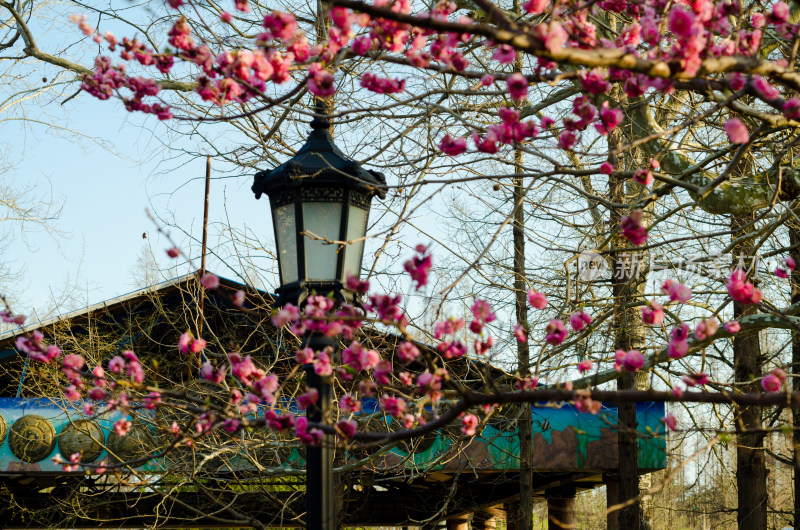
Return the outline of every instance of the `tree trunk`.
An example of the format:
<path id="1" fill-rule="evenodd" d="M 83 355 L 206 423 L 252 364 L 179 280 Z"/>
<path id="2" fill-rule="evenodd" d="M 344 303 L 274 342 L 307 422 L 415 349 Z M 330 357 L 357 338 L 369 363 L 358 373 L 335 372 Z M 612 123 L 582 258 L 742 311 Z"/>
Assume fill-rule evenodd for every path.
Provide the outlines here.
<path id="1" fill-rule="evenodd" d="M 796 530 L 800 530 L 800 483 L 800 432 L 798 428 L 800 424 L 800 409 L 792 409 L 793 437 L 793 472 L 794 494 L 794 508 L 793 512 L 794 520 L 793 525 Z M 792 345 L 792 361 L 790 372 L 793 376 L 792 381 L 792 390 L 800 393 L 800 333 L 794 333 Z M 791 273 L 791 300 L 792 304 L 800 303 L 800 266 Z M 800 245 L 800 228 L 795 220 L 789 226 L 790 245 Z M 795 248 L 790 253 L 795 262 L 800 264 L 800 248 Z"/>
<path id="2" fill-rule="evenodd" d="M 522 171 L 523 153 L 518 148 L 515 152 L 515 172 L 513 194 L 515 208 L 512 222 L 514 251 L 513 264 L 516 318 L 520 325 L 527 327 L 527 305 L 525 271 L 525 240 L 524 236 L 523 179 L 519 175 Z M 523 403 L 519 422 L 520 470 L 520 493 L 519 530 L 532 530 L 534 504 L 532 462 L 532 407 L 530 403 Z M 519 375 L 524 378 L 530 376 L 529 346 L 527 342 L 518 342 Z"/>
<path id="3" fill-rule="evenodd" d="M 742 431 L 737 437 L 737 469 L 738 507 L 737 518 L 740 530 L 767 530 L 767 500 L 765 454 L 763 448 L 763 433 L 760 432 L 762 415 L 761 406 L 740 406 L 736 419 L 737 427 Z M 761 376 L 761 353 L 758 333 L 745 336 L 734 336 L 733 343 L 735 379 L 739 392 L 760 392 L 759 384 L 755 380 Z M 754 269 L 754 250 L 751 240 L 734 247 L 734 266 L 741 262 L 746 267 Z M 753 215 L 746 216 L 731 216 L 732 238 L 736 238 L 742 235 L 743 227 L 753 220 Z M 733 302 L 734 319 L 737 319 L 756 312 L 756 306 Z"/>
<path id="4" fill-rule="evenodd" d="M 627 307 L 630 302 L 642 296 L 645 279 L 641 265 L 645 255 L 631 248 L 627 241 L 618 236 L 613 243 L 611 258 L 612 282 L 612 292 L 615 304 L 613 322 L 615 349 L 629 350 L 641 348 L 644 339 L 641 316 L 636 308 Z M 628 530 L 639 530 L 641 526 L 641 510 L 639 500 L 639 489 L 637 439 L 637 426 L 635 404 L 631 402 L 618 405 L 618 449 L 619 453 L 618 494 L 620 503 L 634 501 L 619 511 L 618 517 L 619 527 Z M 626 178 L 612 175 L 609 179 L 609 199 L 615 203 L 627 203 Z M 617 390 L 630 390 L 635 388 L 634 374 L 624 372 L 617 382 Z M 621 145 L 621 132 L 619 128 L 608 135 L 609 150 L 612 151 Z M 622 213 L 612 211 L 609 227 L 619 230 Z M 615 157 L 609 160 L 614 167 L 619 167 L 620 161 Z"/>

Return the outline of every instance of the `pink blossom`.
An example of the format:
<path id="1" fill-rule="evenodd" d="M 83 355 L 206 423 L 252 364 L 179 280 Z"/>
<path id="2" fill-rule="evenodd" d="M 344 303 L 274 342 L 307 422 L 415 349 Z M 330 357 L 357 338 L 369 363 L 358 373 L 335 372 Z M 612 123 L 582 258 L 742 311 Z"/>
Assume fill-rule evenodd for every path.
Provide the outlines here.
<path id="1" fill-rule="evenodd" d="M 508 77 L 506 81 L 507 85 L 507 89 L 511 98 L 516 101 L 521 101 L 526 99 L 527 97 L 529 87 L 529 83 L 525 76 L 520 73 L 515 73 Z"/>
<path id="2" fill-rule="evenodd" d="M 224 367 L 217 371 L 208 359 L 201 367 L 201 376 L 203 379 L 217 383 L 219 383 L 223 380 L 226 373 L 226 368 Z"/>
<path id="3" fill-rule="evenodd" d="M 330 356 L 324 351 L 322 351 L 317 354 L 317 358 L 313 361 L 315 373 L 321 376 L 330 376 L 333 372 L 333 368 L 331 362 Z"/>
<path id="4" fill-rule="evenodd" d="M 419 244 L 415 249 L 418 255 L 404 262 L 403 266 L 405 271 L 410 275 L 412 280 L 416 285 L 416 291 L 428 284 L 428 276 L 432 267 L 432 256 L 425 245 Z"/>
<path id="5" fill-rule="evenodd" d="M 692 295 L 691 289 L 673 279 L 667 279 L 662 285 L 661 291 L 670 297 L 670 301 L 675 302 L 684 303 L 688 302 Z"/>
<path id="6" fill-rule="evenodd" d="M 559 345 L 566 339 L 568 332 L 563 321 L 556 319 L 550 321 L 545 330 L 546 334 L 545 339 L 546 342 L 552 345 Z"/>
<path id="7" fill-rule="evenodd" d="M 595 129 L 602 135 L 606 135 L 613 130 L 623 121 L 624 117 L 623 112 L 617 108 L 610 108 L 608 101 L 604 101 L 599 114 L 600 119 L 600 123 L 595 124 Z"/>
<path id="8" fill-rule="evenodd" d="M 109 369 L 112 373 L 119 374 L 123 371 L 125 367 L 125 363 L 124 359 L 120 356 L 114 356 L 109 362 Z"/>
<path id="9" fill-rule="evenodd" d="M 369 289 L 369 280 L 361 280 L 356 276 L 352 274 L 348 273 L 345 283 L 345 286 L 349 289 L 360 294 L 366 294 Z"/>
<path id="10" fill-rule="evenodd" d="M 340 410 L 345 413 L 358 413 L 361 409 L 361 402 L 350 394 L 349 393 L 344 395 L 340 398 L 339 403 Z"/>
<path id="11" fill-rule="evenodd" d="M 121 437 L 125 437 L 132 426 L 132 422 L 124 419 L 119 419 L 114 424 L 114 429 L 117 435 Z"/>
<path id="12" fill-rule="evenodd" d="M 668 354 L 670 358 L 675 359 L 680 359 L 688 353 L 689 345 L 686 339 L 678 340 L 673 339 L 669 342 L 668 347 Z"/>
<path id="13" fill-rule="evenodd" d="M 398 324 L 401 328 L 408 324 L 408 319 L 399 306 L 401 299 L 400 295 L 395 296 L 383 295 L 374 295 L 370 297 L 370 303 L 366 306 L 367 310 L 377 312 L 379 319 L 384 322 Z"/>
<path id="14" fill-rule="evenodd" d="M 473 414 L 466 414 L 462 419 L 461 429 L 461 433 L 466 436 L 475 436 L 477 428 L 479 424 L 479 420 L 477 416 Z"/>
<path id="15" fill-rule="evenodd" d="M 638 246 L 643 244 L 647 241 L 648 237 L 647 229 L 641 225 L 643 213 L 640 209 L 636 209 L 631 211 L 630 215 L 622 218 L 621 225 L 623 238 L 624 237 L 634 245 Z"/>
<path id="16" fill-rule="evenodd" d="M 81 395 L 78 391 L 76 385 L 70 385 L 64 389 L 65 398 L 70 401 L 76 401 L 81 399 Z"/>
<path id="17" fill-rule="evenodd" d="M 800 118 L 800 98 L 795 96 L 785 101 L 782 107 L 782 111 L 785 116 L 790 119 L 795 119 Z"/>
<path id="18" fill-rule="evenodd" d="M 380 401 L 380 406 L 386 413 L 394 418 L 400 418 L 406 410 L 406 403 L 404 399 L 397 397 L 384 394 Z"/>
<path id="19" fill-rule="evenodd" d="M 711 337 L 717 333 L 719 326 L 719 324 L 717 320 L 713 318 L 705 320 L 698 323 L 694 331 L 694 335 L 697 340 L 704 340 Z"/>
<path id="20" fill-rule="evenodd" d="M 543 23 L 533 26 L 531 33 L 535 37 L 542 42 L 545 48 L 552 53 L 560 51 L 568 41 L 569 36 L 563 25 L 559 22 L 555 21 L 548 23 Z"/>
<path id="21" fill-rule="evenodd" d="M 201 338 L 193 340 L 190 347 L 190 351 L 193 353 L 199 353 L 205 349 L 207 344 L 205 340 Z"/>
<path id="22" fill-rule="evenodd" d="M 439 149 L 444 153 L 450 156 L 457 156 L 464 153 L 467 149 L 466 138 L 462 137 L 454 139 L 448 134 L 441 139 L 438 145 Z"/>
<path id="23" fill-rule="evenodd" d="M 194 339 L 190 332 L 185 332 L 180 336 L 178 344 L 178 349 L 180 353 L 186 354 L 190 352 Z"/>
<path id="24" fill-rule="evenodd" d="M 580 310 L 572 314 L 569 319 L 570 325 L 574 331 L 580 331 L 584 329 L 587 325 L 591 324 L 592 320 L 591 316 L 584 312 L 585 311 Z"/>
<path id="25" fill-rule="evenodd" d="M 669 413 L 661 420 L 670 431 L 675 431 L 677 428 L 678 419 L 671 413 Z"/>
<path id="26" fill-rule="evenodd" d="M 307 83 L 308 91 L 317 96 L 325 97 L 335 93 L 334 79 L 333 74 L 318 63 L 313 63 L 308 67 L 309 77 Z"/>
<path id="27" fill-rule="evenodd" d="M 614 170 L 614 166 L 607 161 L 602 164 L 601 164 L 599 168 L 599 172 L 603 174 L 610 175 L 612 174 Z"/>
<path id="28" fill-rule="evenodd" d="M 578 364 L 578 369 L 581 374 L 583 374 L 588 371 L 592 370 L 593 364 L 591 360 L 585 359 Z"/>
<path id="29" fill-rule="evenodd" d="M 768 374 L 762 378 L 761 383 L 762 388 L 767 392 L 776 392 L 780 391 L 781 386 L 781 382 L 779 378 L 772 374 Z"/>
<path id="30" fill-rule="evenodd" d="M 187 22 L 186 18 L 182 16 L 173 26 L 168 33 L 169 37 L 168 42 L 177 49 L 185 51 L 189 51 L 195 47 L 195 43 L 191 37 L 191 28 Z"/>
<path id="31" fill-rule="evenodd" d="M 749 140 L 749 134 L 747 128 L 741 120 L 737 118 L 732 118 L 727 120 L 724 127 L 730 141 L 735 144 L 746 144 Z"/>
<path id="32" fill-rule="evenodd" d="M 644 357 L 640 351 L 636 350 L 629 350 L 626 354 L 624 359 L 622 363 L 623 368 L 627 371 L 632 372 L 636 372 L 644 366 L 645 362 Z"/>
<path id="33" fill-rule="evenodd" d="M 488 337 L 485 341 L 476 340 L 474 343 L 474 347 L 476 354 L 481 355 L 485 354 L 491 349 L 494 344 L 494 340 L 493 337 Z"/>
<path id="34" fill-rule="evenodd" d="M 432 373 L 427 370 L 420 374 L 417 379 L 417 385 L 422 393 L 430 395 L 441 390 L 442 382 L 442 375 L 439 373 Z"/>
<path id="35" fill-rule="evenodd" d="M 643 323 L 651 325 L 660 325 L 664 319 L 664 311 L 662 306 L 658 303 L 654 301 L 648 301 L 647 305 L 641 308 Z"/>
<path id="36" fill-rule="evenodd" d="M 513 326 L 513 332 L 517 341 L 521 343 L 527 342 L 528 337 L 528 333 L 526 328 L 518 323 Z"/>
<path id="37" fill-rule="evenodd" d="M 643 168 L 635 171 L 633 177 L 636 182 L 642 185 L 646 186 L 650 186 L 654 180 L 654 176 L 651 170 Z"/>
<path id="38" fill-rule="evenodd" d="M 373 372 L 373 376 L 378 383 L 382 385 L 388 385 L 390 382 L 389 378 L 392 374 L 393 370 L 392 364 L 388 360 L 382 359 L 377 364 Z"/>
<path id="39" fill-rule="evenodd" d="M 287 41 L 293 36 L 297 29 L 297 24 L 294 16 L 290 14 L 278 11 L 274 11 L 264 17 L 263 26 L 267 29 L 269 34 L 275 39 Z"/>
<path id="40" fill-rule="evenodd" d="M 492 310 L 491 306 L 486 300 L 476 299 L 471 308 L 474 319 L 485 323 L 489 323 L 496 320 L 496 315 Z"/>
<path id="41" fill-rule="evenodd" d="M 705 385 L 709 382 L 708 375 L 704 373 L 690 373 L 682 376 L 682 380 L 688 387 L 701 386 Z"/>
<path id="42" fill-rule="evenodd" d="M 351 46 L 355 54 L 362 56 L 366 54 L 372 47 L 373 43 L 373 39 L 369 36 L 363 35 L 353 40 Z"/>
<path id="43" fill-rule="evenodd" d="M 737 333 L 741 330 L 741 326 L 739 322 L 735 320 L 727 321 L 724 325 L 725 330 L 729 333 L 733 334 Z"/>
<path id="44" fill-rule="evenodd" d="M 229 24 L 232 22 L 232 16 L 230 13 L 226 11 L 222 11 L 220 14 L 220 21 L 224 23 Z"/>
<path id="45" fill-rule="evenodd" d="M 297 399 L 298 405 L 301 410 L 305 410 L 312 406 L 316 405 L 319 399 L 319 391 L 315 388 L 308 388 L 305 393 L 301 394 Z"/>
<path id="46" fill-rule="evenodd" d="M 517 52 L 511 45 L 503 44 L 498 47 L 493 55 L 493 59 L 503 64 L 510 64 L 514 62 L 517 56 Z"/>
<path id="47" fill-rule="evenodd" d="M 210 290 L 217 289 L 220 284 L 218 277 L 212 273 L 207 273 L 203 275 L 200 281 L 201 284 L 205 289 Z"/>
<path id="48" fill-rule="evenodd" d="M 286 304 L 285 306 L 278 310 L 272 318 L 271 321 L 273 325 L 279 328 L 284 326 L 299 319 L 299 311 L 297 307 L 291 304 Z"/>
<path id="49" fill-rule="evenodd" d="M 180 250 L 176 247 L 172 247 L 168 249 L 167 248 L 166 254 L 171 258 L 177 258 L 180 254 Z"/>
<path id="50" fill-rule="evenodd" d="M 602 407 L 602 402 L 592 400 L 588 392 L 586 391 L 576 391 L 573 399 L 575 407 L 578 411 L 583 413 L 598 414 Z M 572 382 L 568 382 L 567 386 Z"/>
<path id="51" fill-rule="evenodd" d="M 23 315 L 13 315 L 9 310 L 0 311 L 0 319 L 2 322 L 15 324 L 21 326 L 22 326 L 27 318 Z"/>
<path id="52" fill-rule="evenodd" d="M 64 357 L 62 364 L 64 368 L 69 369 L 75 371 L 79 371 L 85 366 L 85 361 L 81 355 L 77 354 L 69 354 Z"/>
<path id="53" fill-rule="evenodd" d="M 795 260 L 791 257 L 787 257 L 783 260 L 783 264 L 778 266 L 775 271 L 775 274 L 781 278 L 785 279 L 789 277 L 790 272 L 794 271 L 796 265 Z"/>
<path id="54" fill-rule="evenodd" d="M 730 277 L 726 283 L 726 287 L 731 297 L 736 301 L 745 304 L 755 304 L 759 303 L 762 297 L 760 290 L 756 289 L 751 282 L 746 280 L 746 275 L 741 269 L 737 269 L 732 272 Z"/>
<path id="55" fill-rule="evenodd" d="M 773 4 L 772 12 L 770 15 L 770 22 L 774 24 L 778 24 L 787 22 L 789 20 L 790 12 L 789 6 L 783 1 L 780 1 Z"/>
<path id="56" fill-rule="evenodd" d="M 378 363 L 380 359 L 379 354 L 374 350 L 369 350 L 365 348 L 357 341 L 353 341 L 342 353 L 342 362 L 357 371 L 367 371 L 373 369 Z"/>
<path id="57" fill-rule="evenodd" d="M 272 430 L 279 431 L 283 431 L 296 425 L 296 421 L 295 416 L 289 413 L 285 413 L 280 415 L 276 414 L 273 410 L 268 410 L 264 412 L 264 417 L 268 425 Z M 307 419 L 303 418 L 303 419 L 307 427 Z M 301 418 L 297 418 L 298 421 Z"/>
<path id="58" fill-rule="evenodd" d="M 404 362 L 410 362 L 416 359 L 420 354 L 418 348 L 412 343 L 407 341 L 403 341 L 397 348 L 397 354 L 399 359 Z"/>
<path id="59" fill-rule="evenodd" d="M 670 333 L 670 337 L 675 340 L 687 340 L 691 334 L 691 330 L 687 324 L 682 322 L 682 323 L 674 328 Z"/>
<path id="60" fill-rule="evenodd" d="M 319 445 L 323 438 L 324 434 L 321 430 L 313 428 L 309 430 L 308 427 L 308 418 L 301 416 L 295 420 L 295 431 L 302 444 L 310 445 Z"/>
<path id="61" fill-rule="evenodd" d="M 669 14 L 669 30 L 682 39 L 689 39 L 697 32 L 699 28 L 695 26 L 696 14 L 684 6 L 679 4 L 673 6 Z"/>
<path id="62" fill-rule="evenodd" d="M 314 351 L 310 348 L 304 348 L 296 351 L 295 356 L 295 360 L 300 364 L 307 364 L 312 363 L 315 357 Z"/>
<path id="63" fill-rule="evenodd" d="M 437 346 L 437 349 L 445 359 L 457 358 L 461 357 L 467 353 L 467 348 L 463 341 L 456 339 L 458 340 L 440 342 Z"/>
<path id="64" fill-rule="evenodd" d="M 536 309 L 543 309 L 547 306 L 548 300 L 544 294 L 533 289 L 529 289 L 527 293 L 527 299 L 530 306 Z"/>
<path id="65" fill-rule="evenodd" d="M 528 0 L 523 6 L 526 12 L 530 14 L 535 15 L 542 13 L 546 10 L 549 0 Z"/>
<path id="66" fill-rule="evenodd" d="M 558 145 L 561 149 L 566 150 L 570 150 L 578 140 L 577 134 L 571 130 L 564 130 L 559 136 L 558 141 Z"/>
<path id="67" fill-rule="evenodd" d="M 348 420 L 341 420 L 335 424 L 335 429 L 338 436 L 344 439 L 348 439 L 353 437 L 357 431 L 357 425 L 356 420 L 350 419 Z"/>
<path id="68" fill-rule="evenodd" d="M 332 8 L 329 12 L 332 23 L 339 28 L 346 31 L 349 30 L 354 21 L 354 16 L 351 10 L 346 8 L 337 6 Z"/>
<path id="69" fill-rule="evenodd" d="M 384 78 L 378 76 L 367 72 L 362 75 L 360 83 L 360 86 L 374 92 L 382 94 L 393 94 L 401 92 L 405 90 L 405 80 Z"/>
<path id="70" fill-rule="evenodd" d="M 491 74 L 486 74 L 480 78 L 480 83 L 482 86 L 487 87 L 491 86 L 494 82 L 494 78 Z"/>
<path id="71" fill-rule="evenodd" d="M 589 93 L 595 95 L 605 94 L 609 89 L 610 85 L 607 79 L 608 75 L 605 71 L 599 68 L 595 68 L 589 71 L 582 71 L 580 74 L 580 81 L 583 88 Z"/>

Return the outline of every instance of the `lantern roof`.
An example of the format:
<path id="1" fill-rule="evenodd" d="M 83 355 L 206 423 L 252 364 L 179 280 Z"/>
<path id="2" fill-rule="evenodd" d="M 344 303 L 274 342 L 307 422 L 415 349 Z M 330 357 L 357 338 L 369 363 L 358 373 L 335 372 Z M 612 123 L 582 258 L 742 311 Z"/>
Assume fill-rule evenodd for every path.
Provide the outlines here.
<path id="1" fill-rule="evenodd" d="M 312 131 L 304 144 L 294 157 L 272 170 L 268 170 L 257 172 L 251 188 L 258 200 L 264 192 L 268 195 L 274 192 L 284 191 L 291 187 L 313 186 L 318 187 L 347 187 L 369 195 L 378 195 L 382 200 L 385 196 L 386 177 L 381 172 L 365 169 L 357 162 L 345 156 L 334 143 L 329 131 L 330 123 L 326 118 L 315 117 L 311 124 Z"/>

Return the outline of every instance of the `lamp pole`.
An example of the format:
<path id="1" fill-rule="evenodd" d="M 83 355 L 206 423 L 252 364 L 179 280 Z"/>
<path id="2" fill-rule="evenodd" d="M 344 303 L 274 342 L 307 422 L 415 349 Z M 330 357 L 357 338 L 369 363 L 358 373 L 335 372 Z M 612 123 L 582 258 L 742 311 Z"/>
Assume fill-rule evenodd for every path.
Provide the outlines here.
<path id="1" fill-rule="evenodd" d="M 309 294 L 332 295 L 337 303 L 357 301 L 357 294 L 346 288 L 346 278 L 360 274 L 370 204 L 374 195 L 384 198 L 385 178 L 382 173 L 366 169 L 343 154 L 334 143 L 329 131 L 330 126 L 323 102 L 318 101 L 310 135 L 294 157 L 274 169 L 256 173 L 252 189 L 258 199 L 263 193 L 269 197 L 278 257 L 281 284 L 276 291 L 279 296 L 277 306 L 292 304 L 299 306 Z M 334 502 L 333 463 L 335 438 L 326 434 L 319 445 L 306 447 L 306 523 L 309 530 L 335 530 L 337 521 Z M 316 407 L 311 407 L 307 412 L 308 423 L 322 423 L 329 419 L 333 400 L 332 377 L 318 375 L 310 363 L 305 368 L 307 387 L 317 390 L 319 397 Z M 335 351 L 339 340 L 316 331 L 306 331 L 302 344 L 318 353 L 328 347 Z"/>

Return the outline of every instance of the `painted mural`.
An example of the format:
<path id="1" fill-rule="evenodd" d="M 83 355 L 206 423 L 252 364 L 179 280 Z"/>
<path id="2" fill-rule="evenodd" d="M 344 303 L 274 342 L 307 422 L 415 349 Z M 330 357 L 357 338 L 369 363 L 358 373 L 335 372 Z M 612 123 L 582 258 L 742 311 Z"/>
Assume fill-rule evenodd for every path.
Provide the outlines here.
<path id="1" fill-rule="evenodd" d="M 37 473 L 63 473 L 61 466 L 51 460 L 58 455 L 67 460 L 72 452 L 83 452 L 85 462 L 124 460 L 146 456 L 146 447 L 155 448 L 158 441 L 145 416 L 125 438 L 113 433 L 113 422 L 120 418 L 119 413 L 109 413 L 89 422 L 76 405 L 47 399 L 0 398 L 0 474 Z M 401 442 L 380 454 L 370 454 L 369 450 L 349 450 L 345 456 L 351 463 L 366 458 L 368 467 L 377 473 L 414 469 L 451 471 L 467 467 L 477 471 L 507 471 L 519 468 L 519 444 L 513 420 L 502 413 L 488 423 L 479 436 L 466 440 L 459 436 L 458 427 L 446 428 L 414 440 Z M 533 435 L 534 469 L 538 471 L 610 471 L 617 467 L 617 411 L 615 407 L 603 407 L 598 415 L 582 413 L 569 404 L 541 404 L 533 408 Z M 666 437 L 661 419 L 664 415 L 664 405 L 659 403 L 639 403 L 637 407 L 639 466 L 644 472 L 666 467 Z M 303 467 L 302 448 L 284 448 L 275 464 L 297 470 Z M 138 469 L 159 473 L 169 461 L 151 460 Z M 372 415 L 371 428 L 377 420 L 380 427 L 393 428 L 392 420 Z M 248 465 L 247 459 L 227 461 L 226 466 L 242 469 Z M 366 415 L 377 411 L 377 404 L 366 402 Z"/>

